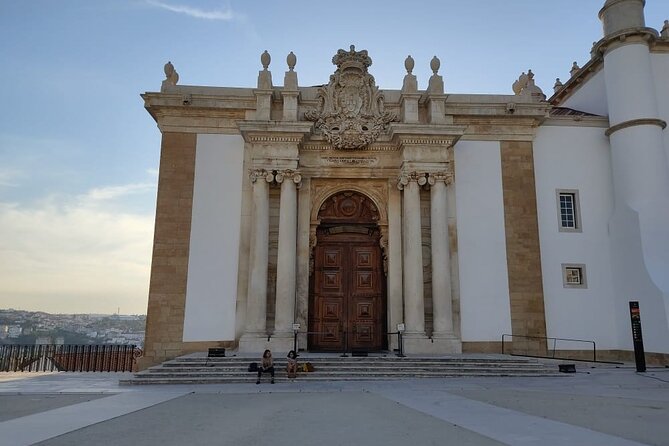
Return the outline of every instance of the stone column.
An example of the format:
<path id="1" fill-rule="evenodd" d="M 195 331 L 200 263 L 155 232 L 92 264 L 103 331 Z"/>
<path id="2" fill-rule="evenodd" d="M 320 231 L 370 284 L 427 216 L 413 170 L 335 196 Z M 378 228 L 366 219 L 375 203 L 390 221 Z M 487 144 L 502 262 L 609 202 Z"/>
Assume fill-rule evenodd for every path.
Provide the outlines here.
<path id="1" fill-rule="evenodd" d="M 253 250 L 251 254 L 251 267 L 247 303 L 246 330 L 241 342 L 249 339 L 244 338 L 257 338 L 266 336 L 266 318 L 269 232 L 269 184 L 273 179 L 273 174 L 262 169 L 252 170 L 250 176 L 253 187 L 253 222 L 252 237 L 254 237 Z M 252 347 L 250 351 L 256 350 Z"/>
<path id="2" fill-rule="evenodd" d="M 281 184 L 278 251 L 276 294 L 275 336 L 292 338 L 292 325 L 294 321 L 295 309 L 296 274 L 296 249 L 297 227 L 297 185 L 301 179 L 300 173 L 290 170 L 280 171 L 276 176 L 276 181 Z"/>
<path id="3" fill-rule="evenodd" d="M 447 174 L 431 174 L 428 180 L 431 186 L 431 244 L 433 319 L 433 338 L 453 337 L 452 305 L 450 267 L 450 256 L 447 211 L 447 197 L 446 186 L 448 179 Z"/>
<path id="4" fill-rule="evenodd" d="M 401 175 L 399 186 L 403 191 L 403 209 L 402 224 L 403 228 L 404 266 L 404 309 L 405 333 L 408 337 L 425 335 L 423 279 L 422 242 L 420 215 L 420 188 L 416 174 Z"/>

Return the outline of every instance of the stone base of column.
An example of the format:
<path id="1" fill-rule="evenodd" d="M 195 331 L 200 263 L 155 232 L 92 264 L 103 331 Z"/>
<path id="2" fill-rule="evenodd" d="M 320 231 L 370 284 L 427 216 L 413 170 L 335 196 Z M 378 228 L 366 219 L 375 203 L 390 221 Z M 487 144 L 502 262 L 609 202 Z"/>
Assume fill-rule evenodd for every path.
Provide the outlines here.
<path id="1" fill-rule="evenodd" d="M 293 350 L 294 346 L 294 336 L 292 331 L 288 332 L 281 332 L 273 334 L 270 341 L 272 353 L 275 358 L 278 357 L 285 357 L 289 351 Z M 278 356 L 277 353 L 282 355 Z"/>
<path id="2" fill-rule="evenodd" d="M 429 338 L 425 335 L 405 335 L 403 338 L 403 349 L 405 354 L 428 354 L 432 355 L 449 354 L 462 354 L 462 345 L 461 341 L 452 335 L 443 334 L 439 337 L 435 337 Z"/>
<path id="3" fill-rule="evenodd" d="M 257 353 L 261 354 L 267 349 L 272 349 L 271 342 L 271 337 L 269 342 L 268 339 L 268 335 L 265 333 L 247 332 L 241 336 L 238 348 L 238 352 L 243 353 Z"/>
<path id="4" fill-rule="evenodd" d="M 239 353 L 253 353 L 262 354 L 267 349 L 271 350 L 275 358 L 285 356 L 287 352 L 293 349 L 293 337 L 292 333 L 288 334 L 281 334 L 273 335 L 268 339 L 268 335 L 264 333 L 246 333 L 240 338 L 238 350 Z"/>

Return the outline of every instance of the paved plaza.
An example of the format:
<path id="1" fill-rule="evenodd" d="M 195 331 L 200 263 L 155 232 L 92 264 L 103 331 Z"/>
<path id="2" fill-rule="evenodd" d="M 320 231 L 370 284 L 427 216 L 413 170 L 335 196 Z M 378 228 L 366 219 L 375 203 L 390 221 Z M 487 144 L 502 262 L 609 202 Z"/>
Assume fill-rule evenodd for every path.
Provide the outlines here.
<path id="1" fill-rule="evenodd" d="M 650 368 L 646 374 L 637 374 L 632 366 L 590 365 L 578 363 L 577 374 L 546 378 L 464 378 L 354 382 L 300 382 L 280 383 L 171 386 L 118 386 L 118 380 L 131 375 L 106 373 L 0 374 L 0 444 L 10 446 L 37 444 L 46 446 L 67 445 L 261 445 L 438 445 L 581 445 L 594 446 L 669 445 L 669 368 Z"/>

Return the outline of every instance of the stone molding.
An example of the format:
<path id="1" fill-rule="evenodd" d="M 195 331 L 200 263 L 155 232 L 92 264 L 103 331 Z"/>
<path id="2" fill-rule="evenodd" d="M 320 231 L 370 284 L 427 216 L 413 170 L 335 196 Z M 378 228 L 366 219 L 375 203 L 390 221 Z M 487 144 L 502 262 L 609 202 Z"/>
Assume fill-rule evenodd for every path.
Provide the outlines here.
<path id="1" fill-rule="evenodd" d="M 606 130 L 605 134 L 608 138 L 614 133 L 620 130 L 632 127 L 646 125 L 653 125 L 661 127 L 662 130 L 666 129 L 667 125 L 667 122 L 661 119 L 653 118 L 640 118 L 626 121 L 615 125 Z"/>
<path id="2" fill-rule="evenodd" d="M 267 183 L 272 183 L 275 179 L 272 172 L 265 169 L 249 169 L 249 176 L 251 183 L 255 183 L 257 181 L 264 178 Z"/>
<path id="3" fill-rule="evenodd" d="M 278 170 L 274 176 L 277 183 L 280 184 L 284 182 L 284 180 L 291 181 L 295 183 L 299 187 L 302 180 L 302 176 L 300 172 L 290 169 L 286 169 L 282 170 Z"/>
<path id="4" fill-rule="evenodd" d="M 419 186 L 434 185 L 438 182 L 444 182 L 447 186 L 453 183 L 454 179 L 454 175 L 452 172 L 440 171 L 414 171 L 410 172 L 402 172 L 399 176 L 397 186 L 399 190 L 403 190 L 411 182 L 417 182 Z"/>
<path id="5" fill-rule="evenodd" d="M 659 39 L 659 33 L 655 29 L 647 27 L 642 27 L 640 28 L 631 28 L 620 31 L 607 36 L 596 43 L 591 50 L 591 56 L 604 55 L 608 52 L 625 45 L 634 44 L 640 44 L 651 45 Z"/>

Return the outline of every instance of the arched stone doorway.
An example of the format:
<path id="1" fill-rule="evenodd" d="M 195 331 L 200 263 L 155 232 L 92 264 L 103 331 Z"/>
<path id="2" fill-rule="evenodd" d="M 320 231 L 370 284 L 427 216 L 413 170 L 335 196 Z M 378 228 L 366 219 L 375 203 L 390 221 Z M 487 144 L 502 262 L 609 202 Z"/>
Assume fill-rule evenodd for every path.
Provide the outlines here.
<path id="1" fill-rule="evenodd" d="M 309 309 L 309 332 L 313 333 L 308 338 L 308 349 L 314 351 L 338 351 L 355 349 L 373 351 L 387 348 L 386 331 L 386 291 L 381 244 L 381 231 L 378 224 L 379 212 L 372 200 L 357 191 L 343 191 L 330 196 L 317 211 L 319 224 L 316 229 L 316 245 L 313 252 L 313 271 L 310 282 Z"/>

